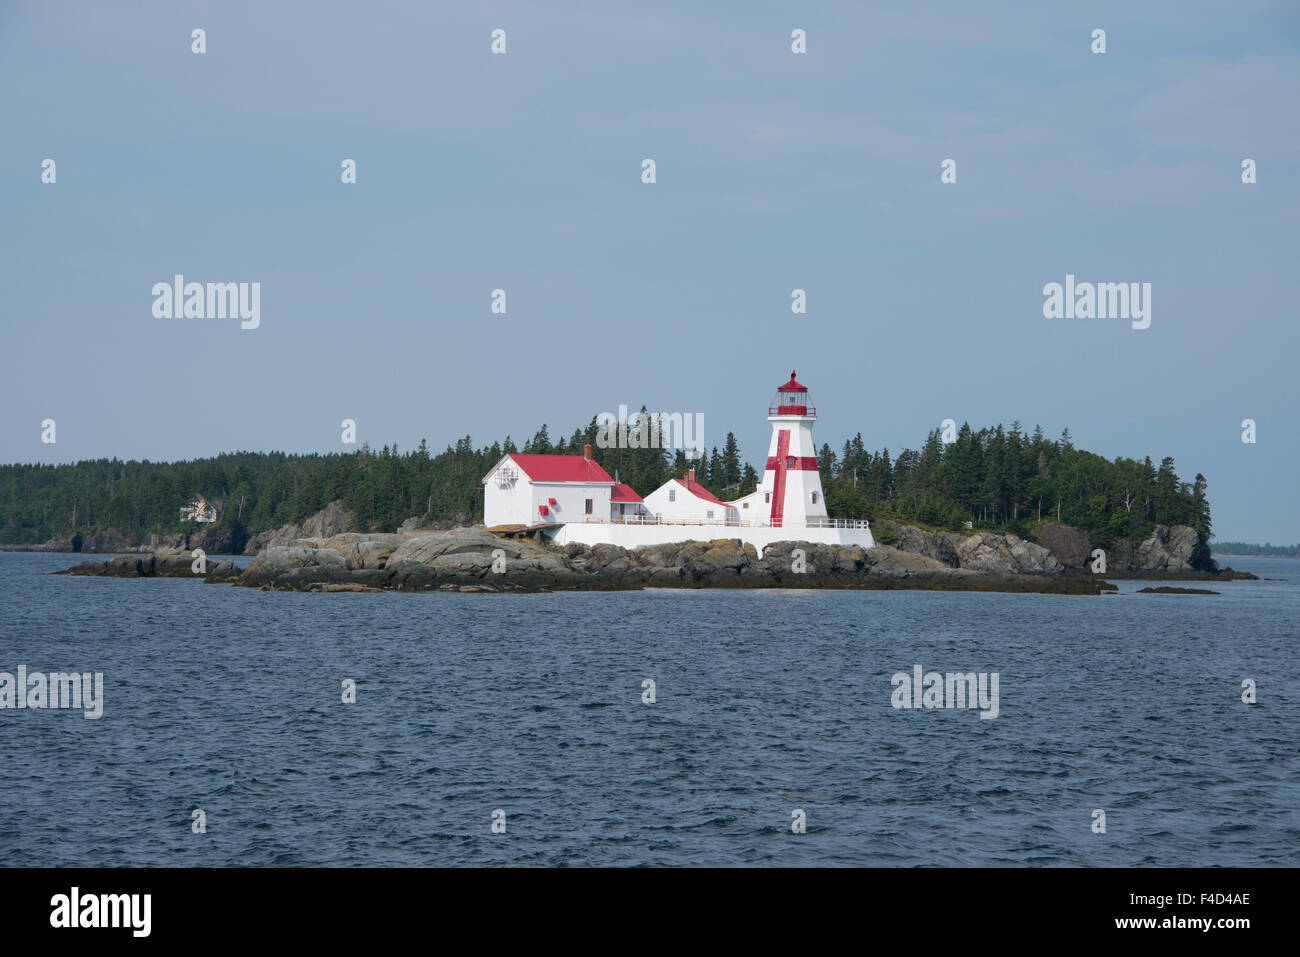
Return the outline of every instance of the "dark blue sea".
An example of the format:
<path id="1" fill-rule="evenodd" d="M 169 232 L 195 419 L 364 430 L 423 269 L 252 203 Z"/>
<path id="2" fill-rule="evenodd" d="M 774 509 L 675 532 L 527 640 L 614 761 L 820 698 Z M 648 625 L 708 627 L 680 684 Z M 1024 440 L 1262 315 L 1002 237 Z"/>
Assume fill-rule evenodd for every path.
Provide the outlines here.
<path id="1" fill-rule="evenodd" d="M 103 672 L 104 712 L 96 721 L 70 710 L 0 710 L 0 865 L 1030 865 L 1300 865 L 1300 676 L 1300 561 L 1231 559 L 1269 580 L 1213 584 L 1220 596 L 1136 595 L 1143 582 L 1120 582 L 1120 595 L 1085 597 L 891 591 L 662 591 L 539 595 L 274 593 L 170 579 L 118 580 L 47 576 L 87 556 L 0 553 L 0 670 Z M 989 721 L 973 709 L 894 709 L 892 674 L 924 670 L 999 673 L 999 714 Z M 1242 680 L 1256 682 L 1257 703 L 1242 703 Z M 342 703 L 343 680 L 356 681 L 356 703 Z M 644 679 L 654 679 L 656 702 L 642 703 Z M 206 833 L 191 830 L 196 808 L 205 813 Z M 504 811 L 505 834 L 492 833 L 495 810 Z M 791 832 L 797 809 L 806 817 L 806 833 Z M 1105 811 L 1105 833 L 1094 832 L 1095 810 Z"/>

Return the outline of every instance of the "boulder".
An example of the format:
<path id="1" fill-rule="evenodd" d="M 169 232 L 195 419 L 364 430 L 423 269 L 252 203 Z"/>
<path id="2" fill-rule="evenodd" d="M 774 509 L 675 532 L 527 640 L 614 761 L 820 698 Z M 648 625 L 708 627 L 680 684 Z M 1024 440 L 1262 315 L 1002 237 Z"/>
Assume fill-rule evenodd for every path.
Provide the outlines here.
<path id="1" fill-rule="evenodd" d="M 164 577 L 198 577 L 193 570 L 193 563 L 195 559 L 192 550 L 177 548 L 165 548 L 154 552 L 145 560 L 149 563 L 152 574 Z"/>
<path id="2" fill-rule="evenodd" d="M 431 567 L 407 558 L 389 559 L 386 568 L 389 586 L 394 589 L 406 591 L 416 591 L 431 590 L 439 585 L 437 572 Z"/>
<path id="3" fill-rule="evenodd" d="M 1090 565 L 1092 548 L 1087 532 L 1064 523 L 1052 522 L 1045 522 L 1038 525 L 1033 531 L 1033 539 L 1040 545 L 1046 548 L 1061 565 L 1070 568 L 1086 567 Z"/>
<path id="4" fill-rule="evenodd" d="M 956 579 L 968 577 L 971 573 L 952 568 L 940 560 L 917 553 L 904 551 L 894 546 L 878 546 L 865 551 L 864 564 L 872 576 L 888 579 L 896 579 L 950 577 Z"/>
<path id="5" fill-rule="evenodd" d="M 1026 541 L 1011 533 L 1001 534 L 985 532 L 963 538 L 955 547 L 961 568 L 994 575 L 1059 573 L 1062 569 L 1061 563 L 1043 546 Z"/>
<path id="6" fill-rule="evenodd" d="M 501 549 L 507 558 L 517 558 L 527 550 L 547 551 L 538 547 L 504 540 L 484 531 L 479 532 L 458 529 L 444 534 L 432 534 L 403 539 L 390 556 L 389 561 L 409 560 L 427 564 L 439 556 L 450 554 L 484 552 L 490 555 L 495 549 Z"/>
<path id="7" fill-rule="evenodd" d="M 406 537 L 398 534 L 372 533 L 353 533 L 334 535 L 322 541 L 315 547 L 324 547 L 338 552 L 343 556 L 346 566 L 351 569 L 364 568 L 383 569 L 394 552 L 407 541 Z"/>
<path id="8" fill-rule="evenodd" d="M 352 514 L 343 509 L 340 502 L 334 501 L 299 525 L 289 524 L 272 531 L 259 533 L 249 538 L 245 545 L 244 555 L 256 555 L 269 546 L 288 544 L 293 541 L 308 538 L 326 539 L 350 531 L 355 524 Z"/>
<path id="9" fill-rule="evenodd" d="M 330 593 L 345 593 L 349 592 L 360 593 L 379 593 L 385 589 L 352 582 L 346 583 L 316 583 L 309 586 L 306 591 Z"/>
<path id="10" fill-rule="evenodd" d="M 241 570 L 230 558 L 214 565 L 210 563 L 207 574 L 203 580 L 207 583 L 235 583 L 241 575 Z"/>
<path id="11" fill-rule="evenodd" d="M 263 550 L 244 571 L 239 578 L 239 584 L 254 586 L 269 585 L 276 588 L 290 588 L 304 586 L 318 582 L 338 581 L 344 577 L 347 570 L 346 562 L 340 553 L 331 549 L 317 548 L 304 545 L 271 546 Z"/>
<path id="12" fill-rule="evenodd" d="M 352 514 L 343 509 L 340 502 L 334 501 L 325 506 L 322 510 L 307 519 L 303 526 L 303 532 L 305 537 L 314 537 L 327 538 L 349 531 L 353 526 L 354 522 Z"/>
<path id="13" fill-rule="evenodd" d="M 1063 571 L 1062 563 L 1046 548 L 1039 544 L 1024 540 L 1012 533 L 1006 533 L 1004 537 L 1005 547 L 1013 562 L 1013 570 L 1020 574 L 1053 574 Z"/>
<path id="14" fill-rule="evenodd" d="M 1014 570 L 1014 561 L 1002 538 L 987 532 L 966 537 L 957 544 L 956 551 L 961 567 L 987 573 L 1008 574 Z"/>
<path id="15" fill-rule="evenodd" d="M 960 561 L 957 552 L 957 546 L 964 537 L 954 532 L 928 531 L 911 526 L 885 521 L 880 523 L 893 532 L 897 539 L 892 545 L 900 551 L 921 555 L 933 559 L 953 568 L 959 567 Z"/>
<path id="16" fill-rule="evenodd" d="M 104 564 L 104 575 L 114 577 L 141 577 L 145 574 L 152 574 L 151 565 L 147 571 L 141 557 L 133 555 L 111 557 Z"/>
<path id="17" fill-rule="evenodd" d="M 1133 556 L 1133 570 L 1140 572 L 1182 572 L 1195 570 L 1192 560 L 1197 548 L 1198 536 L 1192 528 L 1185 526 L 1156 526 L 1152 535 L 1139 546 Z"/>

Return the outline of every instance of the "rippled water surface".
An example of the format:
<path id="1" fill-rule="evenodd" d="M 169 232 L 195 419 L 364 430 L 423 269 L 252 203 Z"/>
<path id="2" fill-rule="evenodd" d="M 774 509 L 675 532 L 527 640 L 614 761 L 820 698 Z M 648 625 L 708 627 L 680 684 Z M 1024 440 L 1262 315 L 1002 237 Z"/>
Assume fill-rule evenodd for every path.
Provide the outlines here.
<path id="1" fill-rule="evenodd" d="M 103 718 L 88 721 L 78 712 L 0 710 L 0 865 L 761 864 L 804 865 L 1300 865 L 1297 650 L 1300 645 L 1300 561 L 1233 559 L 1232 564 L 1278 580 L 1211 585 L 1221 596 L 1135 595 L 1142 583 L 1121 583 L 1121 595 L 1090 597 L 913 592 L 665 591 L 541 595 L 272 593 L 186 581 L 47 577 L 81 556 L 0 553 L 0 671 L 102 671 L 106 692 Z M 982 721 L 975 710 L 894 710 L 890 676 L 919 664 L 927 670 L 999 672 L 1000 716 Z M 1242 679 L 1258 682 L 1258 704 L 1240 702 Z M 357 703 L 341 703 L 342 680 L 357 681 Z M 794 809 L 807 813 L 807 834 L 790 833 Z M 506 811 L 507 834 L 491 833 L 493 810 Z M 191 833 L 193 809 L 206 812 L 207 833 Z M 657 702 L 641 703 L 643 679 L 656 681 Z M 1092 833 L 1093 809 L 1106 811 L 1106 834 Z"/>

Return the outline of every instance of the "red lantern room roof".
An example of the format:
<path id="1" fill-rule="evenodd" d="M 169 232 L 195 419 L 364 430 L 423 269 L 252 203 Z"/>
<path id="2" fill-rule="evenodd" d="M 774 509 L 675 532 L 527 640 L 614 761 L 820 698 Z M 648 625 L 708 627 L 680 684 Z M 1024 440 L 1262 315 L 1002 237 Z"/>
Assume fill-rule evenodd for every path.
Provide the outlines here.
<path id="1" fill-rule="evenodd" d="M 793 369 L 789 381 L 778 388 L 778 392 L 797 392 L 804 393 L 808 392 L 807 388 L 796 381 L 796 373 Z"/>
<path id="2" fill-rule="evenodd" d="M 811 418 L 816 418 L 816 410 L 808 395 L 808 389 L 796 380 L 796 372 L 792 370 L 791 376 L 788 382 L 778 387 L 777 394 L 769 407 L 769 416 L 790 415 Z"/>

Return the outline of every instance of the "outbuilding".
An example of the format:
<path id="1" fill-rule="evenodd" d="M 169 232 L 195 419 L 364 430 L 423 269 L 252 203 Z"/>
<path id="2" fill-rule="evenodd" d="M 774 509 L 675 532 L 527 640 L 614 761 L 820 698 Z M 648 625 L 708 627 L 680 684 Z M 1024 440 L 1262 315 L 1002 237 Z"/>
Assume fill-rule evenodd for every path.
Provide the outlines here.
<path id="1" fill-rule="evenodd" d="M 720 500 L 696 481 L 695 470 L 691 467 L 684 478 L 673 478 L 645 497 L 645 509 L 661 522 L 680 522 L 710 524 L 722 524 L 739 520 L 736 508 Z"/>

